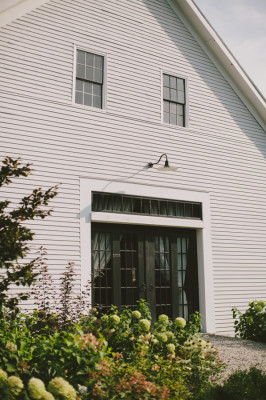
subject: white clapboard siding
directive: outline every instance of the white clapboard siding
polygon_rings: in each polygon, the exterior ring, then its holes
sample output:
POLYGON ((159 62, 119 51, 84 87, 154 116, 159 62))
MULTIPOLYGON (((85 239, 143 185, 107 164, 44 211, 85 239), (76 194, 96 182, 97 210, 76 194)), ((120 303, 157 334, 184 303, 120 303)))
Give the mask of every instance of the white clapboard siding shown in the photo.
POLYGON ((211 204, 211 231, 214 289, 214 305, 216 333, 233 334, 232 306, 238 306, 243 312, 250 300, 264 298, 266 294, 266 161, 266 136, 263 130, 165 0, 133 0, 129 2, 113 0, 94 1, 90 0, 51 0, 0 29, 0 90, 1 112, 0 118, 1 138, 0 156, 22 157, 23 161, 33 163, 34 174, 26 179, 16 179, 0 197, 10 199, 14 205, 35 187, 48 188, 61 182, 58 197, 51 201, 52 215, 40 222, 34 220, 30 225, 35 233, 34 252, 42 245, 47 249, 47 262, 58 286, 68 261, 74 261, 77 274, 77 285, 80 281, 80 177, 85 176, 97 179, 118 180, 157 186, 163 188, 173 188, 209 191, 211 204), (107 107, 105 111, 72 104, 74 45, 93 52, 107 55, 107 107), (188 107, 189 125, 185 128, 166 125, 161 122, 161 71, 188 78, 188 107), (163 153, 167 153, 170 163, 178 167, 178 171, 163 175, 157 171, 143 169, 147 163, 156 160, 163 153))

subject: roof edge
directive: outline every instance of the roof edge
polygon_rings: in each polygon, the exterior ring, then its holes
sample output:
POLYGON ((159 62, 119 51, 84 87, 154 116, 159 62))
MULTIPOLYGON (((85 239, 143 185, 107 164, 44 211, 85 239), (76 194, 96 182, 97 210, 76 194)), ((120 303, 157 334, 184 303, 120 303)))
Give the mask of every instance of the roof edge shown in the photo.
POLYGON ((217 33, 196 5, 193 0, 167 0, 170 5, 180 18, 192 34, 198 41, 201 46, 243 102, 263 129, 266 130, 266 105, 265 98, 248 76, 217 33))
POLYGON ((21 17, 32 10, 40 6, 49 0, 14 0, 11 2, 3 3, 2 7, 0 9, 0 27, 2 27, 15 20, 21 17))

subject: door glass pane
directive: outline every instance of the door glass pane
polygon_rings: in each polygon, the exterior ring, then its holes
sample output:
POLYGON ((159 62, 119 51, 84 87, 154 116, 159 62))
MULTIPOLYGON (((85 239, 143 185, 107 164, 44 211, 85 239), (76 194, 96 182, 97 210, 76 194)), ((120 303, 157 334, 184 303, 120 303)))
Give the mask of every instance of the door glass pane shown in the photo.
POLYGON ((177 237, 177 252, 178 282, 178 288, 180 288, 178 299, 179 301, 179 314, 188 321, 189 314, 195 311, 198 307, 198 283, 197 276, 196 253, 196 247, 193 243, 192 239, 187 236, 182 237, 177 237))
POLYGON ((137 238, 136 234, 126 233, 122 233, 120 237, 120 241, 121 273, 121 306, 128 306, 132 309, 136 308, 136 303, 138 299, 138 276, 137 253, 137 238))
POLYGON ((109 308, 111 304, 112 292, 112 258, 111 237, 111 233, 95 232, 93 239, 92 264, 93 276, 94 298, 94 304, 102 309, 103 313, 109 308))
POLYGON ((172 315, 171 292, 171 282, 170 259, 170 240, 168 236, 163 235, 157 236, 157 234, 154 238, 155 258, 155 285, 156 307, 156 317, 163 313, 168 315, 171 319, 172 315))

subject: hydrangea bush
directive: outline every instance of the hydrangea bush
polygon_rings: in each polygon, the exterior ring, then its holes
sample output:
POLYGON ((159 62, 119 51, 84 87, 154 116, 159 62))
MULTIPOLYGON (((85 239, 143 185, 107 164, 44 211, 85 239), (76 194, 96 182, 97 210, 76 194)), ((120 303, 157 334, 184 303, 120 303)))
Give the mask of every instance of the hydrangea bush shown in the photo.
MULTIPOLYGON (((43 324, 41 331, 36 331, 36 319, 39 314, 17 316, 15 320, 0 320, 0 369, 0 386, 9 379, 4 371, 16 378, 20 378, 24 388, 17 384, 16 389, 27 392, 28 398, 35 400, 74 400, 77 392, 81 400, 96 399, 127 399, 131 391, 134 399, 172 399, 183 400, 190 399, 195 392, 199 392, 210 382, 210 378, 220 371, 222 364, 218 357, 217 352, 210 343, 206 343, 200 336, 201 316, 196 312, 188 323, 182 317, 172 321, 165 315, 159 315, 157 323, 152 323, 148 305, 142 300, 133 312, 126 307, 119 311, 114 307, 106 314, 101 314, 94 308, 88 314, 81 317, 78 323, 69 325, 69 330, 52 330, 47 325, 47 333, 43 324)), ((10 390, 5 383, 3 390, 10 390)))
POLYGON ((241 337, 239 338, 245 339, 262 342, 266 343, 266 303, 262 300, 258 301, 251 301, 249 304, 249 308, 242 314, 235 306, 232 310, 235 321, 234 323, 235 333, 236 337, 241 337))

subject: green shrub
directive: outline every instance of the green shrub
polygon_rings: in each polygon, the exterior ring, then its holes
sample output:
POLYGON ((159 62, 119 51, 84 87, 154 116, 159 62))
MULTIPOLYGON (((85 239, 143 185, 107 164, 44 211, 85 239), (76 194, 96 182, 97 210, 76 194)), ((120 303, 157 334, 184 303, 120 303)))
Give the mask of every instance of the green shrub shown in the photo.
POLYGON ((145 301, 141 301, 134 312, 127 308, 123 308, 120 312, 114 307, 106 314, 101 316, 98 331, 107 341, 113 352, 122 354, 127 365, 134 366, 151 381, 158 385, 166 386, 170 391, 171 398, 178 393, 180 398, 186 398, 184 393, 198 391, 208 385, 211 377, 221 370, 222 365, 217 356, 217 350, 210 344, 201 339, 199 332, 201 324, 201 316, 197 313, 193 315, 189 323, 180 318, 173 322, 165 315, 159 316, 158 321, 152 325, 148 306, 145 301))
POLYGON ((33 376, 41 379, 46 383, 56 376, 60 376, 76 385, 86 383, 88 370, 96 363, 106 356, 107 343, 100 339, 95 337, 92 333, 84 333, 78 325, 75 332, 62 331, 50 333, 32 334, 31 330, 31 326, 35 326, 35 317, 30 316, 18 315, 15 320, 2 319, 0 322, 0 367, 9 373, 16 373, 24 380, 33 376))
POLYGON ((233 317, 235 320, 234 325, 235 331, 235 335, 241 337, 239 338, 245 339, 262 342, 266 343, 266 306, 265 302, 261 300, 262 301, 253 301, 249 303, 249 307, 243 314, 235 307, 232 309, 233 313, 233 317))
POLYGON ((84 399, 118 398, 126 398, 130 389, 138 399, 159 399, 168 398, 180 400, 188 399, 191 393, 199 392, 209 384, 211 377, 221 370, 222 365, 213 346, 201 339, 199 332, 201 321, 200 315, 196 313, 188 324, 181 318, 173 322, 166 315, 161 315, 156 323, 152 325, 149 308, 146 302, 140 301, 135 312, 126 307, 119 311, 113 306, 108 314, 100 315, 95 308, 81 318, 77 324, 67 324, 65 330, 59 330, 60 324, 55 324, 55 330, 49 324, 53 315, 42 317, 41 310, 29 315, 20 314, 12 318, 7 314, 0 322, 0 368, 21 378, 25 387, 30 378, 41 379, 46 386, 53 378, 60 377, 72 384, 76 390, 80 387, 88 391, 83 394, 84 399), (123 395, 118 394, 118 382, 121 387, 123 395), (141 381, 144 386, 141 390, 141 381))
POLYGON ((259 370, 251 367, 249 371, 239 371, 234 373, 225 381, 223 385, 217 385, 205 392, 199 396, 193 398, 196 400, 265 400, 266 396, 266 374, 259 370))
MULTIPOLYGON (((48 202, 57 195, 57 186, 44 191, 40 188, 34 189, 31 194, 22 198, 17 206, 9 200, 0 201, 0 317, 2 317, 4 308, 8 309, 10 313, 19 313, 18 303, 21 301, 27 300, 30 296, 30 292, 23 291, 19 294, 18 290, 13 292, 9 290, 12 285, 27 287, 32 285, 37 275, 36 271, 39 261, 38 257, 28 262, 25 260, 30 250, 30 243, 34 237, 34 233, 27 226, 27 222, 39 218, 43 219, 51 214, 51 210, 47 209, 48 202)), ((6 157, 2 162, 0 169, 0 187, 11 184, 14 178, 27 177, 32 171, 30 163, 23 165, 20 158, 16 159, 6 157)))

